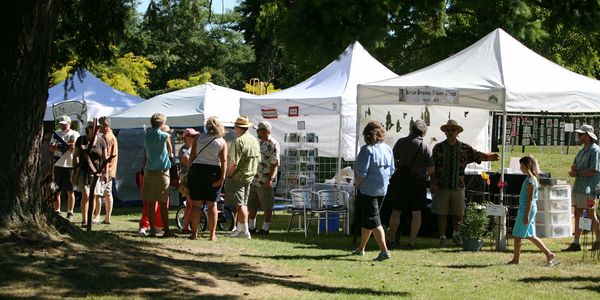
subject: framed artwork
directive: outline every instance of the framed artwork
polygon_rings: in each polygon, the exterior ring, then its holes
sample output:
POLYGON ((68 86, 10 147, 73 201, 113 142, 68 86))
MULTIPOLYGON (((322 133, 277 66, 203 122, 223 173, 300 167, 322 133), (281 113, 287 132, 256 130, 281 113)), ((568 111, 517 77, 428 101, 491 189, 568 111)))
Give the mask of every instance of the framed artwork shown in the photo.
POLYGON ((299 106, 290 106, 288 109, 288 116, 290 117, 294 117, 299 116, 299 106))
POLYGON ((305 130, 305 121, 298 121, 297 124, 297 129, 300 130, 305 130))

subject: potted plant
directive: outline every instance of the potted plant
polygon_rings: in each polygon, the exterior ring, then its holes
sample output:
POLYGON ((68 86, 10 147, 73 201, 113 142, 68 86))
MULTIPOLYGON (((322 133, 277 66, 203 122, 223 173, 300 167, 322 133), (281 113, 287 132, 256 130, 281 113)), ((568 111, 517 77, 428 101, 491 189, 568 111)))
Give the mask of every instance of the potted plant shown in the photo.
POLYGON ((464 217, 461 223, 461 234, 463 241, 463 249, 467 251, 479 251, 483 244, 483 239, 488 233, 488 229, 489 219, 486 213, 485 206, 472 202, 467 205, 464 217))

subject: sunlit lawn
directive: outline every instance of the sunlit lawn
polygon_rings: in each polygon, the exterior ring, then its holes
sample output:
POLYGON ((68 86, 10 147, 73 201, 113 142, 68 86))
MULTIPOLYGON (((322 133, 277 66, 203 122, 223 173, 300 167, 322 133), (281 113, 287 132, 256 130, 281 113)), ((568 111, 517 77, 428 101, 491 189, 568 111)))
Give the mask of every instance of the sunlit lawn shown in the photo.
MULTIPOLYGON (((252 240, 225 238, 221 232, 216 243, 205 240, 191 241, 184 236, 166 239, 141 237, 136 234, 140 208, 116 209, 113 225, 96 225, 91 233, 84 232, 73 242, 51 247, 32 247, 14 240, 0 244, 0 298, 61 298, 65 297, 86 298, 235 298, 374 299, 403 297, 425 299, 593 299, 600 296, 600 261, 589 257, 582 262, 583 253, 556 253, 562 264, 553 268, 546 267, 543 255, 535 250, 531 243, 526 242, 520 266, 504 265, 511 257, 510 253, 492 252, 489 244, 479 253, 462 252, 458 247, 438 249, 436 239, 424 237, 417 241, 417 251, 393 250, 392 259, 382 262, 371 261, 378 253, 372 240, 364 257, 349 256, 354 246, 351 238, 339 233, 316 235, 315 224, 306 239, 300 231, 285 233, 289 215, 278 213, 274 218, 271 235, 265 236, 254 236, 252 240)), ((543 239, 553 252, 565 247, 570 239, 543 239)), ((76 213, 76 221, 81 219, 76 213)))

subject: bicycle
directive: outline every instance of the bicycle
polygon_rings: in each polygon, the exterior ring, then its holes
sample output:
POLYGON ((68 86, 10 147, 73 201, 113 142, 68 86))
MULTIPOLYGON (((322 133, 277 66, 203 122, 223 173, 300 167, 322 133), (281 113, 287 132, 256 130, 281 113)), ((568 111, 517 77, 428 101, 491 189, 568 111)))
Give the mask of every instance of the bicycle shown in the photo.
MULTIPOLYGON (((217 220, 217 230, 224 231, 229 231, 233 230, 235 223, 235 208, 231 205, 225 203, 222 197, 216 202, 218 211, 217 220)), ((198 231, 202 232, 206 230, 208 226, 208 205, 204 204, 201 211, 198 231)), ((177 210, 176 217, 176 224, 179 229, 183 229, 184 218, 185 210, 185 200, 184 205, 177 210)))

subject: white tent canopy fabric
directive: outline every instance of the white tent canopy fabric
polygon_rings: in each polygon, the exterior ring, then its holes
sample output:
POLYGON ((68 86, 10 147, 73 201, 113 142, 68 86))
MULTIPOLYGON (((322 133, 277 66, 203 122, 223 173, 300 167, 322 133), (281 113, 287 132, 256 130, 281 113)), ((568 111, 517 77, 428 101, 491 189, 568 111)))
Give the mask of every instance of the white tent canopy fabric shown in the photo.
POLYGON ((360 43, 356 42, 347 47, 343 53, 334 61, 317 73, 306 80, 290 88, 271 94, 253 97, 241 97, 240 102, 240 114, 249 116, 255 121, 261 120, 265 110, 277 114, 277 118, 268 120, 274 125, 272 133, 278 141, 284 141, 284 134, 292 131, 298 131, 297 122, 304 121, 306 125, 305 132, 315 131, 320 135, 318 146, 320 156, 337 157, 342 157, 347 160, 353 160, 354 156, 356 124, 356 89, 358 84, 391 78, 397 76, 374 58, 364 49, 360 43), (290 108, 295 109, 297 107, 298 117, 288 116, 290 108))
POLYGON ((54 121, 54 116, 52 110, 52 105, 67 101, 85 101, 87 105, 87 113, 88 119, 97 118, 114 114, 134 106, 144 100, 144 99, 113 88, 103 82, 86 70, 81 82, 78 78, 73 78, 73 84, 69 83, 66 96, 65 95, 64 81, 52 87, 48 91, 49 95, 44 117, 44 121, 54 121))
POLYGON ((443 89, 458 90, 460 100, 454 105, 515 112, 538 112, 542 110, 552 112, 579 112, 600 111, 600 81, 572 72, 544 58, 526 47, 501 29, 497 29, 472 45, 454 55, 433 65, 396 78, 360 85, 358 89, 358 104, 393 104, 399 102, 401 90, 406 88, 425 87, 434 87, 443 89))
POLYGON ((167 123, 172 127, 197 127, 204 126, 204 118, 212 116, 216 116, 227 126, 231 126, 235 121, 238 116, 239 109, 240 97, 250 97, 251 95, 243 92, 223 87, 210 83, 204 84, 159 95, 145 101, 130 109, 118 114, 111 116, 112 126, 117 129, 122 128, 135 128, 150 127, 150 117, 155 113, 164 113, 167 117, 167 123))

